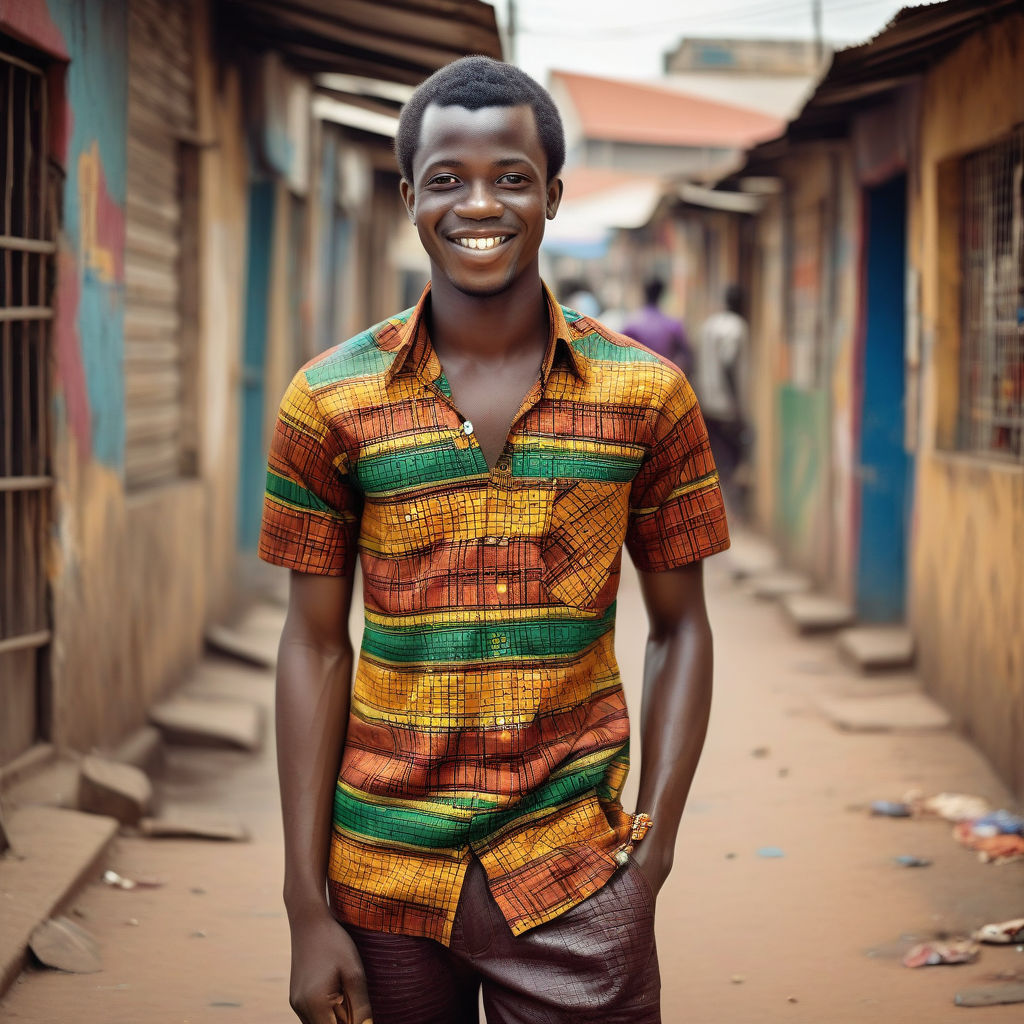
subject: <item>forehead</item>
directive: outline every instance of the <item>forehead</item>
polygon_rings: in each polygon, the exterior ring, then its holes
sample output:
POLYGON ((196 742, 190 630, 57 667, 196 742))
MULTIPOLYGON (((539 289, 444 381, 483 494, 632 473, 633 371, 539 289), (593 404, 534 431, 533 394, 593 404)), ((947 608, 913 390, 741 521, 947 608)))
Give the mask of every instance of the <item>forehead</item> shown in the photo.
POLYGON ((459 106, 441 106, 432 103, 425 110, 421 121, 419 141, 414 160, 414 170, 438 161, 449 160, 523 158, 543 165, 546 159, 540 139, 533 110, 529 105, 507 106, 493 106, 472 110, 459 106))

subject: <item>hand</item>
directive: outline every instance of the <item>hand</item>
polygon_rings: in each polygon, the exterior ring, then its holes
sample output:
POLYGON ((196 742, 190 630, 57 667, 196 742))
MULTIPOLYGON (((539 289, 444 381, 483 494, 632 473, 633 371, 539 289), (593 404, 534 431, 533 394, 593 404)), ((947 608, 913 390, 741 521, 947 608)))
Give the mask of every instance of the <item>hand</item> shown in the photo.
POLYGON ((289 1002, 302 1024, 373 1024, 363 965, 354 941, 324 906, 323 912, 292 922, 292 952, 289 1002))

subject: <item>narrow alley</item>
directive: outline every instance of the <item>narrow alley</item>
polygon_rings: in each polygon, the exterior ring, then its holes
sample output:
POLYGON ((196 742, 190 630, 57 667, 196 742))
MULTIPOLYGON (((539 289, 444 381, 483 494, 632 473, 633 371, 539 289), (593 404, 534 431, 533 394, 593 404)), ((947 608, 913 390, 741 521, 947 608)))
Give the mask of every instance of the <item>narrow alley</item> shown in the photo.
MULTIPOLYGON (((871 817, 867 806, 877 798, 897 799, 914 787, 928 794, 956 788, 1005 807, 1011 798, 975 750, 947 728, 840 731, 820 712, 819 700, 835 695, 867 704, 905 689, 905 680, 888 676, 857 677, 838 660, 832 639, 797 637, 773 602, 752 597, 750 583, 733 580, 734 555, 727 553, 708 563, 709 602, 716 641, 716 696, 709 739, 682 827, 675 869, 658 902, 658 929, 665 1021, 692 1024, 774 1024, 780 1022, 1000 1023, 1018 1019, 1019 1007, 961 1008, 953 1004, 955 993, 1024 976, 1024 953, 1012 946, 984 946, 975 964, 906 969, 899 959, 913 943, 938 936, 968 934, 982 924, 1020 915, 1023 864, 985 865, 954 841, 945 821, 871 817), (905 869, 893 859, 906 853, 929 859, 930 867, 905 869)), ((102 866, 132 880, 159 884, 126 891, 101 883, 98 872, 73 905, 72 917, 98 939, 104 968, 100 973, 75 975, 33 968, 24 973, 0 1004, 2 1020, 38 1024, 192 1024, 287 1021, 288 932, 280 900, 281 840, 270 729, 261 754, 168 747, 166 776, 160 787, 165 805, 207 815, 241 819, 253 838, 246 843, 118 837, 102 866)), ((256 702, 271 714, 273 673, 209 657, 184 692, 256 702)), ((621 589, 617 649, 632 708, 638 708, 643 614, 634 575, 626 572, 621 589)), ((262 604, 246 626, 262 645, 281 622, 282 608, 262 604)))

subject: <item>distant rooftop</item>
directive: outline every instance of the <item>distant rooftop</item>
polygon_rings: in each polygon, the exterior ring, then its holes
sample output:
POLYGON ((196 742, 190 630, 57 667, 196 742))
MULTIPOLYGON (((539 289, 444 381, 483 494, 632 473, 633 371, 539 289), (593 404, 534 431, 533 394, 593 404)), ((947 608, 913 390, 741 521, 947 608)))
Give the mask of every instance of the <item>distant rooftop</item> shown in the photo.
POLYGON ((738 148, 779 134, 784 126, 780 119, 749 108, 690 95, 677 89, 554 70, 550 82, 557 92, 564 90, 572 104, 583 134, 588 139, 630 143, 672 146, 738 148))

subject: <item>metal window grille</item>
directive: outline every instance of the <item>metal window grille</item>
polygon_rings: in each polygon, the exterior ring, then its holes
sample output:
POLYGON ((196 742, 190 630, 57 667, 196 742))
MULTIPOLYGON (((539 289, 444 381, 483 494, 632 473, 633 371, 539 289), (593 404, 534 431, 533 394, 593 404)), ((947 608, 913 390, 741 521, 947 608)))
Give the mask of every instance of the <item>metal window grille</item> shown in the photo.
POLYGON ((1024 464, 1024 209, 1024 126, 998 143, 964 159, 962 242, 962 332, 960 406, 960 446, 966 450, 1024 464))
POLYGON ((50 639, 45 549, 51 489, 49 439, 49 332, 52 265, 55 248, 49 202, 46 81, 41 70, 11 53, 0 51, 0 212, 0 702, 6 710, 0 717, 0 763, 19 753, 38 737, 43 651, 50 639))

